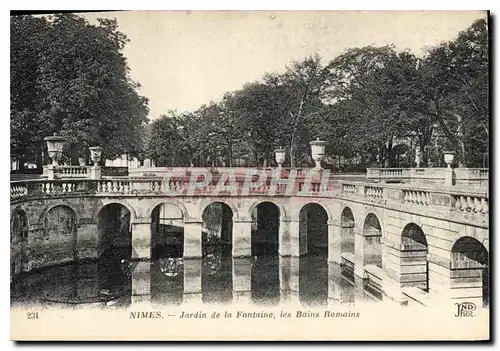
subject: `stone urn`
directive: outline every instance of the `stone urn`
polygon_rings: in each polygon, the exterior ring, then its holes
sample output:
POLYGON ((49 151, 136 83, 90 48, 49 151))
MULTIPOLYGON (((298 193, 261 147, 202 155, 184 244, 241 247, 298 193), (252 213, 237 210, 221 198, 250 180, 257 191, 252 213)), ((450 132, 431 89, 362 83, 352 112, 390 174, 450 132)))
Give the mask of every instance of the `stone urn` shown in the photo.
POLYGON ((454 161, 455 156, 455 152, 453 151, 444 151, 444 160, 447 165, 448 168, 451 168, 454 161))
POLYGON ((47 144, 48 154, 52 161, 52 167, 54 167, 58 165, 59 160, 60 160, 62 155, 65 138, 54 133, 53 136, 49 136, 44 138, 44 140, 47 144))
POLYGON ((325 158, 325 149, 326 141, 323 141, 318 138, 315 140, 310 142, 311 150, 311 156, 315 163, 315 169, 321 169, 321 163, 325 158))
POLYGON ((94 165, 94 167, 97 167, 99 162, 100 162, 102 153, 102 148, 98 146, 94 146, 96 147, 89 147, 90 153, 90 157, 94 165))
POLYGON ((278 165, 278 169, 279 167, 280 169, 285 161, 286 150, 282 148, 280 148, 275 150, 274 149, 275 154, 275 158, 278 165))

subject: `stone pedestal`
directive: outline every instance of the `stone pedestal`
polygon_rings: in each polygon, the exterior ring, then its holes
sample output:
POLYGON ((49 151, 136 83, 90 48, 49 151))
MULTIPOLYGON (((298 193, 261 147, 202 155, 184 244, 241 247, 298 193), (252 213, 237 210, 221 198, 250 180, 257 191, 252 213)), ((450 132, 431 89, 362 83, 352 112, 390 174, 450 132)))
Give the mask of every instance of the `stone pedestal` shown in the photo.
POLYGON ((251 220, 233 220, 232 247, 232 257, 251 257, 251 220))
POLYGON ((54 165, 50 164, 47 168, 47 174, 48 180, 54 180, 56 178, 56 174, 54 165))
POLYGON ((152 264, 148 261, 142 261, 137 263, 132 272, 132 296, 150 296, 151 271, 150 266, 152 264))
POLYGON ((91 168, 90 166, 89 173, 90 179, 101 179, 101 167, 99 166, 92 166, 91 168))
POLYGON ((183 257, 188 259, 191 258, 202 258, 202 222, 184 222, 184 252, 183 257))
POLYGON ((342 227, 338 224, 328 222, 328 262, 334 262, 340 265, 341 261, 341 256, 342 234, 342 227))
POLYGON ((150 259, 151 255, 151 230, 150 219, 136 219, 132 224, 132 260, 146 260, 150 259))

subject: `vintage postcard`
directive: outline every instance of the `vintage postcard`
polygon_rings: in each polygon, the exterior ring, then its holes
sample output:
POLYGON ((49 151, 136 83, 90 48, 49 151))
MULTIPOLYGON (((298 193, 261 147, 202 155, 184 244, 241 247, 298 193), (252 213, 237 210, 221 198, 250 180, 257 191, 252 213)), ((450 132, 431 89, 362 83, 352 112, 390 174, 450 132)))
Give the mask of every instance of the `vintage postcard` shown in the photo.
POLYGON ((10 15, 10 159, 10 299, 12 340, 310 340, 490 340, 489 139, 489 13, 485 11, 134 11, 10 15))

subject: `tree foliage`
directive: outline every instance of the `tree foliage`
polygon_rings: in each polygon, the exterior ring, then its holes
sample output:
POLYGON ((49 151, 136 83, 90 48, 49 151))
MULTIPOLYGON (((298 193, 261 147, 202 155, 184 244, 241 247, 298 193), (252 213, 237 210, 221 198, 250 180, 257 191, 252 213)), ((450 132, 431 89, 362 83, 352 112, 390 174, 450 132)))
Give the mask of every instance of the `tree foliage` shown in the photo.
POLYGON ((70 14, 58 14, 51 17, 11 16, 11 157, 18 160, 35 162, 45 147, 43 137, 57 133, 68 139, 66 145, 73 156, 86 157, 90 146, 98 145, 104 147, 104 156, 110 159, 125 153, 136 155, 143 149, 144 125, 147 121, 147 99, 138 94, 139 85, 130 79, 128 65, 122 51, 128 40, 118 29, 116 20, 100 19, 97 25, 90 24, 83 18, 70 14))
MULTIPOLYGON (((327 141, 327 161, 333 167, 348 171, 373 166, 389 167, 414 165, 415 151, 420 150, 424 165, 442 166, 443 150, 448 149, 455 151, 460 164, 471 167, 485 166, 488 155, 488 33, 486 20, 480 19, 458 35, 456 39, 428 49, 422 58, 407 51, 397 52, 393 46, 352 48, 330 61, 323 64, 321 57, 314 55, 290 64, 282 73, 266 73, 260 82, 248 83, 239 90, 227 93, 219 103, 212 102, 189 114, 175 116, 170 123, 188 123, 192 131, 189 139, 191 163, 197 165, 233 165, 236 160, 243 158, 247 165, 268 165, 274 162, 273 149, 286 146, 288 153, 287 164, 293 166, 307 166, 311 164, 309 141, 318 137, 327 141)), ((174 146, 165 146, 165 152, 181 153, 174 146)))

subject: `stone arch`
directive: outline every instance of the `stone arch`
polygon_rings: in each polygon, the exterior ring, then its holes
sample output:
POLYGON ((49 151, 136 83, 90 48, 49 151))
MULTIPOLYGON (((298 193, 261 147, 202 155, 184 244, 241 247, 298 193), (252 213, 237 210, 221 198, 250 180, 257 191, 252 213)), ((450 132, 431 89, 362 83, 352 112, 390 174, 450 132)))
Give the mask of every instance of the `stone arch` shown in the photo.
POLYGON ((349 276, 353 276, 354 272, 355 264, 355 245, 356 237, 355 232, 356 222, 353 210, 347 205, 342 208, 340 219, 341 235, 341 265, 343 269, 343 272, 347 273, 349 276))
POLYGON ((457 293, 453 294, 464 300, 485 306, 489 305, 490 292, 489 289, 489 255, 485 246, 478 239, 468 236, 462 236, 453 243, 450 254, 451 262, 451 275, 450 288, 457 293))
POLYGON ((154 209, 158 206, 165 203, 166 204, 171 204, 176 206, 181 210, 182 214, 184 220, 190 218, 189 214, 186 208, 182 202, 170 198, 166 199, 158 200, 154 202, 153 202, 152 206, 149 207, 146 212, 149 217, 152 216, 154 209))
POLYGON ((97 220, 100 213, 105 206, 112 204, 116 204, 121 205, 125 207, 129 210, 131 218, 131 221, 137 218, 137 213, 133 206, 126 201, 118 199, 114 199, 101 203, 101 205, 95 213, 94 218, 97 220))
POLYGON ((78 225, 78 221, 77 212, 72 207, 65 204, 57 204, 49 207, 44 211, 42 223, 43 225, 43 233, 44 239, 48 239, 51 234, 56 234, 54 235, 70 238, 66 240, 74 247, 76 244, 76 233, 78 225))
MULTIPOLYGON (((323 208, 327 216, 327 220, 331 223, 334 219, 330 206, 326 203, 315 199, 307 199, 307 200, 303 202, 298 206, 296 208, 290 215, 292 218, 292 220, 299 220, 301 211, 307 206, 310 205, 317 205, 323 208)), ((293 205, 292 208, 293 210, 293 205)))
POLYGON ((363 248, 363 267, 366 265, 373 265, 382 268, 382 226, 380 221, 377 215, 372 212, 368 212, 365 217, 363 223, 363 229, 362 233, 364 241, 363 248))
POLYGON ((200 202, 199 209, 200 216, 202 216, 204 211, 205 211, 208 206, 214 203, 221 203, 228 206, 231 210, 233 215, 233 220, 235 220, 239 218, 239 212, 237 208, 233 202, 227 199, 222 199, 213 198, 209 199, 205 199, 200 202))
POLYGON ((55 204, 50 204, 44 208, 40 214, 39 219, 39 223, 43 224, 45 220, 46 215, 53 209, 58 206, 64 206, 72 210, 75 216, 76 224, 78 226, 80 216, 79 216, 77 211, 71 205, 64 203, 57 203, 55 204))
POLYGON ((218 246, 222 245, 227 248, 232 247, 232 233, 233 223, 236 218, 235 208, 230 206, 227 202, 214 200, 204 206, 201 213, 202 225, 202 242, 203 252, 206 253, 213 249, 213 245, 218 246), (212 206, 221 205, 219 208, 212 206), (216 210, 220 210, 219 214, 213 212, 219 212, 216 210), (209 249, 208 251, 204 249, 209 249))
POLYGON ((428 255, 428 244, 425 234, 420 226, 413 222, 407 224, 403 229, 401 235, 401 256, 400 260, 401 268, 401 286, 415 286, 427 292, 429 288, 428 267, 427 253, 428 255))
POLYGON ((282 220, 286 218, 288 218, 288 213, 285 209, 285 208, 281 202, 269 199, 260 199, 252 202, 250 206, 249 205, 247 214, 248 218, 252 218, 252 214, 254 210, 259 204, 267 202, 269 203, 273 203, 279 210, 280 220, 282 220))
POLYGON ((18 205, 11 213, 10 229, 11 233, 10 237, 11 239, 11 243, 19 240, 24 241, 28 241, 29 225, 29 219, 27 214, 25 210, 18 205))

